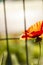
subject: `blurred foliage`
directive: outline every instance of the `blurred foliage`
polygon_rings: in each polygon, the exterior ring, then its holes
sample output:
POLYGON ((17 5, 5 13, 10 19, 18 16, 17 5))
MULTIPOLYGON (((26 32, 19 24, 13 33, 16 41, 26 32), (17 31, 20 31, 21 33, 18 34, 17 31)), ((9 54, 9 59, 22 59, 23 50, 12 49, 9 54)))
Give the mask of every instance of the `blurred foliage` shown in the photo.
POLYGON ((1 39, 0 44, 0 54, 2 54, 6 49, 6 40, 4 40, 2 41, 1 39))
MULTIPOLYGON (((11 58, 12 59, 12 65, 26 65, 26 48, 25 48, 25 40, 15 39, 14 40, 9 40, 8 42, 9 42, 9 50, 10 50, 11 58)), ((28 45, 28 58, 29 58, 29 61, 31 63, 30 65, 34 65, 33 62, 34 59, 38 59, 39 55, 40 55, 40 49, 38 43, 35 43, 35 39, 27 40, 27 45, 28 45)), ((3 65, 5 65, 5 62, 6 62, 7 52, 6 52, 6 49, 7 49, 7 44, 6 44, 6 40, 3 40, 3 41, 2 40, 0 41, 0 65, 1 65, 2 60, 1 62, 4 53, 4 60, 3 60, 3 65)), ((43 38, 41 42, 41 56, 43 56, 43 38)), ((36 61, 36 60, 35 61, 36 61)))
POLYGON ((0 0, 1 3, 3 0, 0 0))

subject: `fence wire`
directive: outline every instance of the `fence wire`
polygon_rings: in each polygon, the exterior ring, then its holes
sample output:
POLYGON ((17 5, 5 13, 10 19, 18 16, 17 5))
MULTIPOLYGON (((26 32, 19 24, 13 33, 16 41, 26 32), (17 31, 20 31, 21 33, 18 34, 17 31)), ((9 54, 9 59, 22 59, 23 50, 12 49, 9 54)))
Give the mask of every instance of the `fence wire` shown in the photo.
MULTIPOLYGON (((9 44, 8 46, 9 42, 8 40, 20 39, 18 38, 8 38, 8 34, 7 23, 6 10, 5 4, 5 0, 3 0, 4 13, 5 26, 5 30, 6 38, 1 38, 0 41, 5 40, 6 40, 7 47, 8 57, 7 55, 6 65, 12 65, 11 58, 9 51, 9 44)), ((27 35, 26 30, 26 21, 25 8, 25 0, 23 0, 23 6, 24 18, 24 25, 25 35, 27 35)), ((25 42, 26 54, 26 61, 27 65, 29 65, 28 62, 29 64, 28 59, 28 52, 27 41, 27 37, 25 38, 25 42)))

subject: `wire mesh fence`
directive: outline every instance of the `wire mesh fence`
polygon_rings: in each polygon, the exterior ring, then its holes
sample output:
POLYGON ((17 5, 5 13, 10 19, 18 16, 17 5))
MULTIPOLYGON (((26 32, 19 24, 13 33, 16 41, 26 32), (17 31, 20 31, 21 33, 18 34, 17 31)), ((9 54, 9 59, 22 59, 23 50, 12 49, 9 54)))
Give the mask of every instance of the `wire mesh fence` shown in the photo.
MULTIPOLYGON (((9 34, 8 34, 8 27, 7 27, 8 25, 7 24, 6 0, 3 0, 4 22, 5 23, 5 37, 4 38, 0 38, 0 43, 2 43, 1 48, 3 46, 4 43, 4 46, 6 47, 1 49, 2 51, 5 50, 5 52, 3 52, 2 56, 0 57, 1 58, 1 62, 0 65, 30 65, 29 63, 30 62, 30 63, 34 61, 31 60, 29 61, 30 57, 29 57, 29 54, 30 54, 31 57, 31 54, 29 53, 30 52, 30 46, 27 44, 28 40, 27 40, 27 37, 26 38, 24 41, 21 41, 19 40, 20 39, 20 37, 14 37, 14 34, 13 37, 9 37, 9 34), (21 43, 21 45, 17 43, 21 43), (22 42, 24 46, 22 46, 22 42), (22 46, 22 48, 20 48, 22 46), (28 46, 29 46, 29 49, 28 46), (16 48, 16 47, 18 47, 16 48), (24 49, 26 49, 24 50, 24 49), (16 58, 16 57, 18 57, 16 58), (23 58, 23 57, 25 57, 23 58), (4 60, 6 60, 4 61, 4 60), (14 44, 15 43, 15 44, 14 44), (6 50, 5 49, 6 49, 6 50), (19 50, 18 50, 19 49, 19 50), (6 57, 6 58, 5 57, 6 57), (16 58, 16 59, 15 59, 16 58), (18 58, 18 59, 17 59, 18 58), (20 63, 20 64, 19 64, 20 63)), ((26 12, 25 12, 25 0, 22 1, 23 4, 23 15, 25 16, 23 18, 25 18, 23 19, 24 21, 23 23, 25 24, 23 25, 24 27, 25 34, 27 36, 27 33, 26 33, 26 12)), ((37 60, 35 59, 36 63, 37 63, 37 60)), ((32 49, 34 48, 34 44, 32 49)), ((38 48, 38 52, 39 52, 39 48, 38 48)), ((32 43, 29 41, 29 43, 32 43)), ((32 63, 31 65, 33 65, 32 63)), ((32 53, 32 51, 31 52, 32 53)), ((10 1, 10 0, 9 0, 10 1)), ((28 1, 28 0, 27 0, 28 1)), ((12 16, 12 15, 11 15, 12 16)), ((1 36, 0 36, 1 37, 1 36)), ((31 45, 31 44, 30 45, 31 45)), ((37 55, 37 54, 36 54, 37 55)))
MULTIPOLYGON (((6 40, 6 44, 7 48, 6 47, 7 51, 7 56, 6 60, 5 65, 12 65, 11 55, 9 49, 9 40, 13 40, 18 39, 20 38, 8 38, 8 34, 7 23, 6 10, 6 6, 5 8, 6 4, 5 6, 5 0, 3 0, 3 6, 4 10, 2 11, 4 11, 4 15, 5 25, 5 30, 6 38, 1 38, 0 41, 6 40)), ((23 0, 23 5, 24 17, 24 28, 26 32, 26 24, 25 11, 25 0, 23 0)), ((25 40, 26 46, 25 44, 26 50, 26 61, 27 65, 28 65, 28 54, 27 43, 27 39, 25 40)), ((3 65, 4 55, 3 53, 2 62, 1 60, 1 65, 3 65)))

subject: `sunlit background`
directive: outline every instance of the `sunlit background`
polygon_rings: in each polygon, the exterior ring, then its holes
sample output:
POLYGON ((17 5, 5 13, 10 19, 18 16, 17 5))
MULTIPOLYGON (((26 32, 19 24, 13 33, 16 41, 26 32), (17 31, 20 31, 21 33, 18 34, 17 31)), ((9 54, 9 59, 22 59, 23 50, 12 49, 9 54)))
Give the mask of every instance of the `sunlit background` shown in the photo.
MULTIPOLYGON (((16 1, 12 1, 8 0, 10 1, 6 1, 6 7, 5 5, 6 9, 6 14, 7 24, 8 32, 10 33, 19 32, 24 30, 24 19, 23 6, 23 1, 22 0, 18 1, 14 0, 16 1)), ((38 21, 43 19, 42 14, 43 9, 42 11, 42 9, 43 5, 41 0, 36 1, 38 0, 33 1, 35 0, 29 1, 31 0, 26 0, 25 2, 25 6, 26 20, 26 25, 27 29, 33 24, 36 22, 38 22, 38 21)), ((4 19, 4 15, 3 6, 3 2, 0 2, 0 32, 5 32, 5 28, 4 19)))

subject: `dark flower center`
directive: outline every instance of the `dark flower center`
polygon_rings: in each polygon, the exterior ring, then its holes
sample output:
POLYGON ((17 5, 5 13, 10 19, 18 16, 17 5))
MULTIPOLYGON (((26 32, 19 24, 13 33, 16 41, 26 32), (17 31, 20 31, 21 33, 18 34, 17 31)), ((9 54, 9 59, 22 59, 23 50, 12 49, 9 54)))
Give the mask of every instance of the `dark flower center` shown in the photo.
POLYGON ((40 42, 42 39, 43 38, 36 37, 36 42, 40 42))

